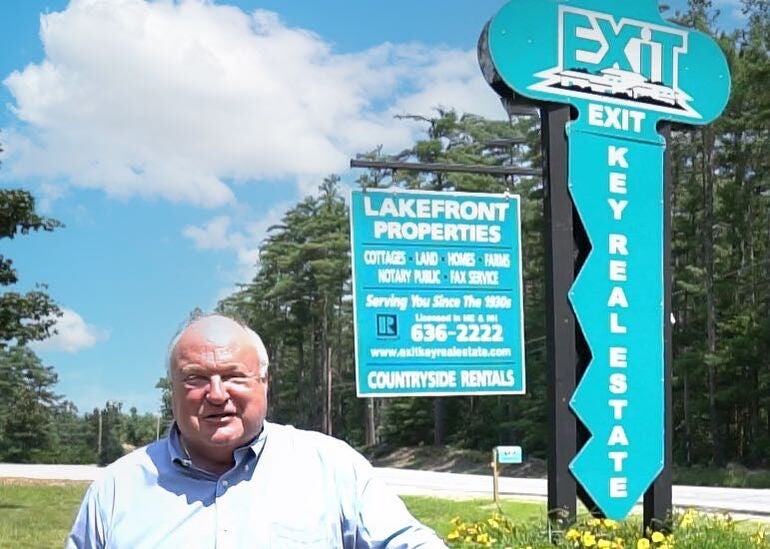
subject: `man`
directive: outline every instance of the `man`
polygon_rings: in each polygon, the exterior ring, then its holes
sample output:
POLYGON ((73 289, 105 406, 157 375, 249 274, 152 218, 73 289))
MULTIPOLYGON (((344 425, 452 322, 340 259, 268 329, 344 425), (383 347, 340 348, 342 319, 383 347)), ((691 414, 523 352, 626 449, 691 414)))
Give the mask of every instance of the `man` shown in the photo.
POLYGON ((369 548, 445 547, 433 532, 414 520, 401 501, 374 477, 373 469, 365 459, 346 444, 331 437, 266 422, 268 354, 257 333, 231 319, 214 314, 192 321, 171 344, 167 369, 171 383, 174 421, 168 437, 135 451, 107 467, 102 477, 89 488, 66 544, 70 548, 231 548, 252 547, 369 548))

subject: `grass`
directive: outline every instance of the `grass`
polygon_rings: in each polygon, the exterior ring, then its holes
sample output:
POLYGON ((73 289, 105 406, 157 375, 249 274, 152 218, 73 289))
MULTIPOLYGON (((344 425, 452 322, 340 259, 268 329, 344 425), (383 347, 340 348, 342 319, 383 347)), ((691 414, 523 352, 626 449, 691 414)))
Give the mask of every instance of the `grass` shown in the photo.
POLYGON ((672 471, 674 484, 681 485, 706 486, 713 486, 743 488, 770 488, 770 470, 750 470, 740 466, 732 465, 724 468, 697 466, 688 467, 675 466, 672 471))
MULTIPOLYGON (((437 534, 445 538, 448 533, 453 529, 452 519, 459 516, 466 521, 473 522, 486 519, 498 510, 498 506, 488 499, 466 500, 452 500, 429 497, 415 496, 404 496, 402 498, 413 515, 426 525, 435 530, 437 534)), ((544 523, 545 519, 545 505, 541 503, 533 503, 508 500, 501 500, 499 510, 513 521, 519 523, 529 523, 533 522, 544 523)))
POLYGON ((43 548, 62 547, 76 514, 79 504, 88 485, 82 482, 32 483, 24 480, 0 479, 0 548, 43 548))
MULTIPOLYGON (((580 521, 574 528, 576 539, 565 538, 555 546, 549 542, 545 530, 545 504, 503 500, 498 506, 489 500, 451 500, 428 497, 407 496, 403 498, 407 506, 414 515, 445 539, 459 529, 464 535, 472 528, 485 529, 499 538, 507 537, 511 547, 554 548, 603 547, 596 542, 603 538, 612 539, 622 532, 610 531, 604 526, 591 525, 591 518, 580 521), (500 534, 505 525, 513 529, 515 537, 500 534), (597 539, 589 544, 588 533, 597 539), (494 523, 497 533, 489 528, 494 523)), ((0 479, 0 548, 43 548, 62 547, 87 485, 82 482, 39 482, 16 479, 0 479)), ((757 539, 758 525, 750 523, 734 523, 728 519, 707 517, 693 512, 686 528, 679 528, 675 533, 677 549, 708 549, 769 547, 767 538, 757 539)), ((638 516, 627 523, 619 525, 625 538, 624 549, 635 549, 639 530, 638 516)), ((455 542, 450 547, 506 546, 455 542)), ((651 543, 648 549, 664 549, 672 546, 664 543, 651 543)))
POLYGON ((452 531, 445 536, 450 548, 474 549, 485 547, 520 549, 726 549, 749 549, 770 548, 770 536, 763 526, 755 523, 736 522, 726 515, 706 515, 693 510, 674 515, 666 526, 666 531, 648 531, 642 535, 639 517, 635 516, 621 522, 584 516, 564 531, 554 531, 552 540, 541 524, 520 524, 504 515, 497 514, 480 521, 455 520, 452 531))
MULTIPOLYGON (((47 483, 8 479, 0 479, 0 548, 43 548, 62 547, 88 484, 80 482, 67 482, 47 483)), ((471 520, 483 520, 498 509, 490 500, 459 501, 427 497, 414 497, 408 496, 403 498, 407 506, 416 517, 445 537, 453 527, 451 521, 457 515, 471 520)), ((501 506, 502 511, 514 520, 523 522, 542 519, 544 515, 544 505, 537 503, 502 501, 501 506)))

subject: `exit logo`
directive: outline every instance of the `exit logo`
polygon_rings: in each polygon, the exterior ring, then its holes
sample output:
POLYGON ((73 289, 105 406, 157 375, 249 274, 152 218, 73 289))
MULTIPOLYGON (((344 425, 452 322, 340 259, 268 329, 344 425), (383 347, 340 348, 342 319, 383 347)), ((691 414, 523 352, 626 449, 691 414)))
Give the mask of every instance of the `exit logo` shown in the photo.
POLYGON ((488 81, 487 69, 491 67, 496 76, 521 96, 541 101, 571 104, 586 113, 590 104, 596 109, 623 109, 633 120, 644 120, 645 123, 618 128, 625 134, 629 128, 640 128, 636 136, 657 142, 656 122, 662 119, 688 124, 705 124, 721 114, 729 96, 730 78, 726 60, 717 43, 705 34, 670 23, 661 18, 656 0, 576 0, 568 2, 553 0, 511 0, 491 20, 482 38, 481 50, 488 53, 491 63, 483 67, 488 81))
POLYGON ((688 32, 630 18, 616 19, 613 15, 569 6, 559 6, 558 21, 557 65, 534 75, 543 81, 532 85, 529 89, 614 103, 632 105, 642 102, 647 109, 679 114, 700 119, 700 114, 690 107, 691 96, 679 86, 679 58, 688 52, 688 32))

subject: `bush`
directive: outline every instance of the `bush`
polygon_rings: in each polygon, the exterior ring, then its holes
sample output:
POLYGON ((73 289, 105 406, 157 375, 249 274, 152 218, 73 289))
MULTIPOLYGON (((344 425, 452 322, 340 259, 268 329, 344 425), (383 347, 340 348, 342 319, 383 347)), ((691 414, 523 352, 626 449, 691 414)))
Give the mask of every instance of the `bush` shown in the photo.
POLYGON ((683 513, 674 515, 661 531, 648 531, 642 536, 639 521, 632 519, 621 522, 593 517, 580 520, 565 531, 556 531, 538 524, 516 524, 498 512, 484 520, 468 523, 457 517, 452 520, 454 528, 447 536, 446 540, 449 546, 456 548, 504 547, 527 549, 551 548, 594 549, 734 549, 770 547, 770 538, 763 527, 737 523, 728 515, 712 516, 689 510, 683 513))

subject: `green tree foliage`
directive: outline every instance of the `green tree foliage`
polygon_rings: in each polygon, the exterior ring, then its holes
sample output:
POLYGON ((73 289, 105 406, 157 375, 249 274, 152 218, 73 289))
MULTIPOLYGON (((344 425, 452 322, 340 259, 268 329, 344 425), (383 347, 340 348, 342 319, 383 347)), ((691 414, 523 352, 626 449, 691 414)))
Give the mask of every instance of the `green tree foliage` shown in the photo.
POLYGON ((169 379, 165 375, 158 380, 154 388, 161 390, 161 420, 164 425, 167 425, 173 418, 173 413, 171 397, 171 384, 169 379))
MULTIPOLYGON (((50 334, 57 317, 62 313, 45 291, 45 285, 38 285, 37 289, 24 293, 5 291, 0 294, 0 349, 12 342, 22 345, 29 341, 44 339, 50 334)), ((0 239, 13 238, 18 234, 27 234, 31 231, 51 231, 62 225, 54 219, 43 217, 36 213, 34 199, 29 192, 22 190, 4 190, 0 191, 0 239)), ((7 287, 17 284, 18 278, 12 260, 0 254, 0 286, 7 287)))
POLYGON ((94 425, 83 416, 79 414, 77 409, 71 402, 65 401, 54 408, 51 420, 51 428, 54 440, 43 461, 53 463, 84 464, 92 464, 97 462, 97 432, 94 425))
POLYGON ((118 402, 108 401, 103 408, 95 408, 92 413, 85 415, 85 421, 91 425, 91 430, 96 433, 96 457, 98 465, 106 465, 116 460, 124 454, 125 428, 126 418, 122 411, 122 403, 118 402))
POLYGON ((146 414, 140 415, 134 406, 129 410, 129 414, 123 418, 124 432, 123 441, 127 446, 138 447, 143 446, 155 440, 158 435, 159 426, 157 416, 150 414, 146 414))
POLYGON ((140 415, 134 407, 128 415, 122 412, 122 404, 108 401, 103 409, 95 409, 91 414, 79 415, 75 405, 53 392, 58 378, 52 367, 43 365, 35 353, 26 347, 13 346, 0 350, 0 461, 24 463, 28 462, 47 463, 90 463, 107 464, 122 456, 126 450, 153 442, 158 434, 158 418, 152 414, 140 415))
POLYGON ((351 409, 358 409, 358 404, 352 396, 352 348, 350 303, 343 298, 350 294, 349 227, 346 205, 338 190, 338 177, 332 176, 325 179, 319 188, 319 196, 305 199, 285 214, 280 225, 272 227, 261 251, 259 270, 254 279, 237 293, 219 304, 222 311, 241 318, 262 335, 271 356, 270 381, 269 387, 272 415, 296 424, 332 433, 339 429, 347 430, 351 409))
POLYGON ((57 381, 57 376, 51 367, 44 366, 32 351, 24 347, 13 346, 7 349, 0 349, 0 460, 17 462, 40 461, 51 449, 54 441, 53 418, 59 398, 52 390, 57 381))
MULTIPOLYGON (((674 132, 671 139, 673 186, 672 212, 673 222, 672 256, 674 272, 673 310, 675 315, 674 344, 675 458, 684 464, 707 463, 722 465, 731 460, 754 466, 767 465, 770 448, 770 237, 770 99, 765 83, 770 73, 768 50, 768 2, 745 2, 749 22, 746 29, 717 37, 729 61, 733 83, 731 99, 723 116, 709 127, 674 132)), ((709 2, 697 1, 683 18, 685 23, 693 24, 708 32, 713 26, 714 15, 709 2)))

